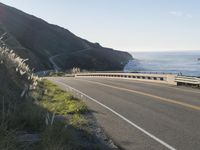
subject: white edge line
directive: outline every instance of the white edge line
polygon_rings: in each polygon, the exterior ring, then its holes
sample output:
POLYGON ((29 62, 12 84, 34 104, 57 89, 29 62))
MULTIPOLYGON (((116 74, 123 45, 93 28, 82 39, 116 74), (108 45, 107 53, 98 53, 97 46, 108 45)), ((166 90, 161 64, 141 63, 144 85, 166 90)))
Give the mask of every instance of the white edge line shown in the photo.
POLYGON ((140 127, 123 116, 112 109, 105 105, 93 98, 78 90, 70 86, 59 81, 55 81, 54 79, 54 81, 70 88, 81 94, 95 102, 103 107, 107 109, 119 117, 133 126, 139 130, 153 139, 159 143, 163 145, 167 148, 171 150, 176 150, 176 149, 160 139, 150 133, 144 129, 140 127))

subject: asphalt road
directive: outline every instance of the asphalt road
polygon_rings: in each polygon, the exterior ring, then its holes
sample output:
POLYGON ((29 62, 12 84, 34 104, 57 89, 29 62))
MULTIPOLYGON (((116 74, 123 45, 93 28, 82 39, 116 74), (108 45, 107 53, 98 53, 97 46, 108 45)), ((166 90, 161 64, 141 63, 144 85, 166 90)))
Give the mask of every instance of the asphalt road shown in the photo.
POLYGON ((182 87, 145 82, 123 79, 99 78, 82 78, 50 78, 54 83, 58 84, 61 88, 65 88, 65 86, 70 86, 91 97, 91 99, 86 100, 86 103, 93 113, 100 125, 116 144, 123 149, 129 150, 140 149, 156 150, 169 149, 192 150, 200 150, 200 90, 182 87))

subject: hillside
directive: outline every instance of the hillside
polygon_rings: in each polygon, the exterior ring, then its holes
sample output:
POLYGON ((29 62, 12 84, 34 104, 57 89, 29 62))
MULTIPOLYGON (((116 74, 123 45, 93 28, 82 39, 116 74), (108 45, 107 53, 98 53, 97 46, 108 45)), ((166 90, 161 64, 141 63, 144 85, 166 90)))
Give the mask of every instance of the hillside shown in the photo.
POLYGON ((102 137, 98 136, 97 130, 99 128, 83 101, 74 97, 70 94, 60 89, 50 81, 33 76, 31 71, 23 59, 22 59, 11 50, 0 40, 0 98, 0 150, 53 150, 62 150, 66 149, 77 150, 84 150, 103 149, 107 150, 112 148, 110 143, 104 141, 105 137, 102 132, 102 137))
POLYGON ((7 71, 9 70, 5 67, 6 66, 1 64, 0 67, 0 79, 1 87, 2 87, 4 88, 0 88, 0 100, 4 99, 2 98, 12 99, 14 96, 17 100, 20 96, 20 94, 22 90, 22 85, 20 84, 16 84, 18 83, 16 79, 12 79, 14 78, 13 74, 12 76, 10 71, 7 71))
POLYGON ((28 64, 37 71, 42 70, 52 69, 52 65, 49 59, 52 56, 58 55, 54 61, 57 62, 62 69, 69 69, 74 67, 78 67, 82 69, 95 70, 122 70, 124 66, 132 57, 131 55, 126 52, 117 51, 112 49, 102 47, 97 43, 92 43, 79 37, 78 37, 66 29, 55 25, 50 24, 41 19, 38 18, 11 7, 5 5, 0 2, 0 34, 5 34, 3 39, 10 48, 14 49, 17 54, 23 58, 29 58, 28 64))

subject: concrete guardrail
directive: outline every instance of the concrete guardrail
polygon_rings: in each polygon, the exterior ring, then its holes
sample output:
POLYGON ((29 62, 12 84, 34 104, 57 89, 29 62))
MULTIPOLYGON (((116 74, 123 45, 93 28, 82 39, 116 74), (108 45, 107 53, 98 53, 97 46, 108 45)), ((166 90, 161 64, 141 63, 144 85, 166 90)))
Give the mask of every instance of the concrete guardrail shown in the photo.
POLYGON ((172 74, 150 74, 144 73, 146 74, 136 73, 79 73, 74 76, 76 77, 101 77, 116 78, 120 78, 136 80, 146 81, 160 83, 164 83, 173 85, 177 85, 177 81, 176 83, 175 80, 176 75, 172 74))
POLYGON ((199 86, 200 88, 200 78, 195 77, 183 76, 178 76, 174 74, 152 74, 144 73, 146 74, 140 73, 78 73, 80 74, 76 74, 75 77, 101 77, 118 78, 122 78, 135 80, 139 80, 152 82, 163 83, 174 85, 178 85, 183 84, 199 86))
POLYGON ((176 81, 178 85, 181 84, 195 85, 200 86, 200 78, 195 77, 181 76, 176 76, 175 79, 175 83, 176 81))

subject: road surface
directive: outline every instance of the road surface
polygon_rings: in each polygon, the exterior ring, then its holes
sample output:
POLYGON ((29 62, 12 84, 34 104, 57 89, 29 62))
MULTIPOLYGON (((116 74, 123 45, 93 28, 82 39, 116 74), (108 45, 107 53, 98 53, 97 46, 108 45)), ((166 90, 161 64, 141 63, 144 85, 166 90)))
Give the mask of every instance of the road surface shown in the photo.
POLYGON ((77 77, 79 78, 50 78, 50 80, 57 84, 62 88, 65 89, 65 87, 70 86, 89 96, 91 100, 86 100, 86 103, 93 113, 100 125, 116 144, 123 149, 130 150, 138 149, 159 150, 169 149, 192 150, 200 150, 200 90, 161 84, 137 81, 125 79, 95 78, 77 77))

